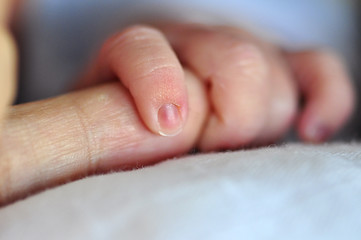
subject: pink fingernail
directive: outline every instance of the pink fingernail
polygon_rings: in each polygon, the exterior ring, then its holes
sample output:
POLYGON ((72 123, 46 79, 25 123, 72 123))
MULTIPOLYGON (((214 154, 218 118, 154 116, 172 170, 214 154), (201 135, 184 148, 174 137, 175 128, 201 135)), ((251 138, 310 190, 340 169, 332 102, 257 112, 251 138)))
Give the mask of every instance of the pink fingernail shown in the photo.
POLYGON ((165 104, 159 109, 158 114, 158 120, 160 131, 159 129, 159 134, 163 136, 174 136, 180 133, 182 129, 183 124, 182 123, 182 118, 179 109, 176 105, 172 104, 165 104))
POLYGON ((311 141, 316 142, 322 142, 326 140, 331 136, 332 132, 329 128, 324 125, 320 124, 321 125, 316 125, 308 127, 306 133, 307 136, 311 141))

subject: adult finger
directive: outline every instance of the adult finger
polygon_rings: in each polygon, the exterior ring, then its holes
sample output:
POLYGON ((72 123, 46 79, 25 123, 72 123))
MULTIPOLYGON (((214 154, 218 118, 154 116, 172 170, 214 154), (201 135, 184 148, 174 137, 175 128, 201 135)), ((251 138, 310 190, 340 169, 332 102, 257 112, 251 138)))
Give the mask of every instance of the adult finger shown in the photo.
POLYGON ((349 118, 353 111, 355 103, 355 96, 351 82, 343 63, 335 54, 324 51, 302 51, 304 52, 289 53, 288 56, 289 61, 299 85, 301 91, 305 98, 305 105, 300 116, 298 127, 298 133, 303 140, 314 142, 324 141, 331 136, 342 127, 345 122, 349 118))
POLYGON ((190 94, 190 111, 188 120, 181 134, 168 138, 152 134, 144 125, 138 115, 131 97, 126 89, 119 83, 112 83, 55 98, 13 107, 0 140, 0 151, 1 155, 0 168, 0 203, 4 204, 27 195, 32 192, 91 174, 126 168, 132 168, 145 165, 178 155, 186 153, 196 142, 208 111, 205 91, 202 86, 194 76, 187 74, 187 83, 190 94))
POLYGON ((143 120, 150 130, 158 134, 166 136, 172 136, 178 134, 182 129, 186 120, 188 110, 187 95, 182 68, 175 54, 162 33, 155 29, 147 26, 133 26, 116 35, 106 42, 100 53, 95 65, 82 83, 82 85, 90 85, 102 81, 117 78, 128 88, 135 101, 138 110, 143 120))
POLYGON ((180 58, 185 64, 193 69, 200 77, 209 83, 210 90, 210 97, 213 109, 213 113, 210 118, 200 143, 201 150, 214 150, 222 148, 234 148, 246 145, 252 142, 260 133, 266 121, 266 114, 268 106, 270 83, 267 79, 269 72, 268 66, 262 52, 258 46, 241 37, 241 33, 237 36, 218 29, 208 28, 204 26, 190 25, 171 25, 169 26, 161 26, 180 58))

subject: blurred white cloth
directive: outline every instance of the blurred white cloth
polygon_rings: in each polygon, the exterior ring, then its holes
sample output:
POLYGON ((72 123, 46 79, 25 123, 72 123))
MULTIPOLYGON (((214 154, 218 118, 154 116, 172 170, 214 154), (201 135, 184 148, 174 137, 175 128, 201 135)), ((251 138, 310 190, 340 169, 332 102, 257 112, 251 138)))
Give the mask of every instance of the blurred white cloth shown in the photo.
POLYGON ((289 145, 252 150, 191 156, 170 160, 154 166, 128 172, 122 172, 88 178, 52 189, 24 200, 0 209, 0 239, 37 239, 115 239, 134 240, 165 239, 180 240, 205 239, 210 240, 255 239, 303 239, 361 239, 361 144, 333 144, 319 146, 289 145))

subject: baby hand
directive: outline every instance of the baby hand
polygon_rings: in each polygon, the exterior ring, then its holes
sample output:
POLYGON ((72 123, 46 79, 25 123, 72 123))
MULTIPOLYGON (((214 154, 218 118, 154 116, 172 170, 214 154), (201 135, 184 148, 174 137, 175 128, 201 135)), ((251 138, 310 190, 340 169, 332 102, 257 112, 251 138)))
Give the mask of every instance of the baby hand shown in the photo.
POLYGON ((315 51, 292 53, 286 53, 271 44, 265 42, 238 28, 180 24, 159 25, 162 33, 156 29, 144 26, 131 27, 116 35, 105 43, 95 65, 82 84, 87 85, 113 78, 120 79, 129 90, 133 97, 141 117, 150 130, 161 135, 175 135, 180 132, 186 120, 188 111, 187 97, 182 68, 168 41, 169 41, 183 64, 191 69, 204 83, 208 90, 209 102, 211 106, 210 113, 199 142, 200 150, 234 149, 241 146, 266 144, 275 141, 284 135, 298 116, 297 126, 299 134, 303 140, 317 142, 325 140, 340 128, 350 116, 354 106, 354 94, 348 77, 342 63, 336 56, 327 52, 315 51), (298 112, 298 101, 300 96, 305 96, 305 107, 298 112))
POLYGON ((350 80, 342 63, 334 54, 323 51, 308 51, 293 53, 286 53, 271 44, 265 42, 238 28, 224 27, 210 27, 199 25, 172 24, 161 27, 171 43, 183 64, 191 69, 208 85, 209 99, 212 109, 199 144, 202 150, 214 150, 224 148, 228 149, 251 144, 259 145, 275 141, 284 135, 296 118, 298 134, 304 141, 319 142, 325 140, 342 127, 353 111, 354 105, 354 94, 350 80), (298 111, 298 101, 300 96, 305 97, 305 105, 298 111))

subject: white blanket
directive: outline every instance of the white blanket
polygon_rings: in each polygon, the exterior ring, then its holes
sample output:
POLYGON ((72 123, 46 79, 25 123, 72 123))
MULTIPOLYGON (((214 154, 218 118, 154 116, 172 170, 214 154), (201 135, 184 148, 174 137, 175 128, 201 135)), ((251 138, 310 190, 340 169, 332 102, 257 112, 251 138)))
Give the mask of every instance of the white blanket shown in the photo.
POLYGON ((154 166, 138 170, 91 177, 52 189, 0 209, 0 239, 131 239, 208 239, 350 239, 361 239, 361 145, 357 143, 310 146, 298 144, 252 150, 189 156, 164 162, 154 166))

